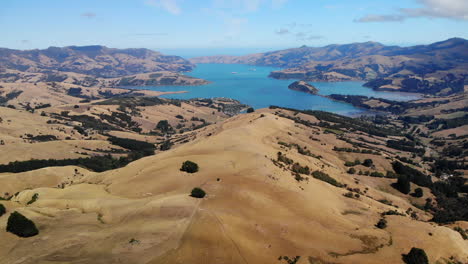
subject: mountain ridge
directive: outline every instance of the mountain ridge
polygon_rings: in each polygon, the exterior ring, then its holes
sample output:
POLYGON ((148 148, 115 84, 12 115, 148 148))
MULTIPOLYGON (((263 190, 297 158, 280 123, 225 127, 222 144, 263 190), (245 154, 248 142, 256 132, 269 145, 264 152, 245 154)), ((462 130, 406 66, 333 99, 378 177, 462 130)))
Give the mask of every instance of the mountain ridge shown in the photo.
POLYGON ((119 77, 135 74, 163 71, 182 72, 192 71, 195 66, 187 60, 178 56, 164 55, 162 53, 143 48, 122 49, 110 48, 99 45, 94 45, 90 46, 80 46, 50 47, 46 49, 20 50, 0 48, 0 68, 30 72, 41 72, 53 70, 91 75, 104 78, 119 77))
POLYGON ((468 40, 460 38, 452 38, 447 40, 433 43, 428 45, 421 45, 409 47, 389 46, 374 42, 354 43, 341 45, 335 44, 319 47, 302 47, 241 56, 220 56, 198 57, 189 60, 193 63, 238 63, 262 66, 270 66, 283 68, 282 70, 271 72, 270 77, 280 79, 300 79, 308 81, 375 81, 366 85, 377 90, 387 90, 433 94, 449 94, 461 92, 466 84, 466 77, 468 73, 468 40), (375 86, 376 80, 383 85, 375 86))

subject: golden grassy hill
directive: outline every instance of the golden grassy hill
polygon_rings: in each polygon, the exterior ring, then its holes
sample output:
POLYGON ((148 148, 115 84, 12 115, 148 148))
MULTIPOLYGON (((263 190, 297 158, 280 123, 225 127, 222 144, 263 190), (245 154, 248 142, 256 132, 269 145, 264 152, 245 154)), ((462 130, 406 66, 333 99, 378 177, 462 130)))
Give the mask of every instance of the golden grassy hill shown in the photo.
MULTIPOLYGON (((281 263, 279 256, 302 256, 297 263, 402 263, 402 255, 415 246, 426 250, 431 263, 442 263, 452 257, 462 262, 468 262, 468 242, 450 228, 423 221, 430 218, 426 213, 412 206, 406 196, 387 189, 390 180, 347 174, 343 163, 348 157, 338 155, 332 150, 334 146, 347 146, 345 142, 337 140, 335 134, 327 134, 320 128, 312 129, 273 114, 271 109, 236 117, 198 130, 196 139, 171 150, 138 160, 120 169, 99 173, 90 173, 80 168, 66 167, 57 170, 48 168, 35 171, 15 174, 0 174, 0 183, 10 193, 20 192, 9 201, 2 202, 9 212, 17 210, 35 222, 40 232, 38 236, 23 239, 4 231, 8 213, 0 218, 0 263, 232 263, 281 263), (351 188, 359 188, 361 194, 358 199, 345 197, 346 190, 308 176, 298 182, 289 169, 277 162, 279 151, 289 158, 311 169, 322 171, 351 188), (387 216, 388 226, 385 230, 374 227, 382 212, 395 209, 405 215, 387 216), (180 171, 181 163, 187 160, 195 161, 200 167, 199 172, 191 174, 180 171), (307 147, 313 155, 301 155, 296 149, 279 145, 279 141, 307 147), (191 198, 189 194, 193 187, 201 187, 208 193, 204 199, 191 198), (410 207, 422 220, 415 220, 404 213, 410 207), (27 205, 36 192, 38 196, 37 202, 27 205), (383 199, 393 202, 393 207, 378 201, 383 199), (56 186, 62 182, 66 182, 63 189, 56 186)), ((388 167, 389 162, 384 155, 371 157, 379 170, 388 167)))
POLYGON ((222 121, 229 117, 232 109, 246 108, 236 101, 229 101, 221 99, 211 100, 207 103, 195 100, 172 104, 157 98, 136 97, 138 98, 117 98, 83 103, 73 102, 56 106, 50 106, 29 111, 4 107, 0 107, 0 165, 15 161, 22 161, 34 159, 57 159, 76 158, 113 153, 118 156, 127 151, 106 141, 109 135, 124 138, 129 138, 152 143, 158 143, 166 139, 163 134, 155 134, 155 126, 162 120, 166 120, 179 134, 173 136, 174 144, 195 137, 193 133, 180 133, 184 131, 190 131, 209 124, 222 121), (105 126, 111 129, 103 132, 99 128, 105 126), (223 104, 224 109, 216 108, 223 104), (114 118, 118 112, 118 118, 114 118))

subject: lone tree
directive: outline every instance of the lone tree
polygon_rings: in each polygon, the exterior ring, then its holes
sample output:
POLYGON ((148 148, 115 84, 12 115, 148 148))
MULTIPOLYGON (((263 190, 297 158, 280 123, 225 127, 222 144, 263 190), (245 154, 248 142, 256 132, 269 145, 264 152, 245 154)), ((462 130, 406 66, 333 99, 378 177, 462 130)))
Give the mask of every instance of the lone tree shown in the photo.
POLYGON ((9 216, 7 224, 6 231, 10 232, 20 237, 31 237, 37 235, 39 232, 34 223, 30 220, 21 214, 15 211, 9 216))
POLYGON ((161 131, 161 132, 165 133, 169 132, 173 130, 172 126, 169 124, 168 120, 161 120, 161 122, 160 120, 156 126, 156 129, 161 131))
POLYGON ((191 196, 195 198, 204 198, 206 196, 206 192, 200 188, 196 187, 197 188, 192 189, 191 193, 190 197, 191 196))
POLYGON ((4 215, 6 213, 6 209, 3 204, 0 204, 0 217, 4 215))
POLYGON ((407 264, 427 264, 429 263, 428 258, 424 250, 423 249, 415 248, 413 247, 407 255, 403 254, 403 261, 407 264))
POLYGON ((410 191, 410 182, 407 176, 405 175, 400 175, 397 180, 396 185, 395 187, 401 192, 405 194, 408 194, 410 191))
POLYGON ((363 166, 370 167, 373 165, 373 160, 371 159, 365 159, 363 163, 362 164, 363 166))
POLYGON ((253 113, 255 111, 254 108, 251 107, 247 109, 247 113, 253 113))
POLYGON ((375 225, 377 228, 384 229, 387 227, 387 223, 386 219, 382 218, 381 218, 377 224, 375 225))
POLYGON ((419 198, 423 196, 423 190, 420 188, 416 188, 413 194, 411 195, 418 198, 419 198))
POLYGON ((198 172, 199 168, 197 164, 191 161, 185 161, 180 169, 182 171, 184 171, 190 173, 194 173, 198 172))

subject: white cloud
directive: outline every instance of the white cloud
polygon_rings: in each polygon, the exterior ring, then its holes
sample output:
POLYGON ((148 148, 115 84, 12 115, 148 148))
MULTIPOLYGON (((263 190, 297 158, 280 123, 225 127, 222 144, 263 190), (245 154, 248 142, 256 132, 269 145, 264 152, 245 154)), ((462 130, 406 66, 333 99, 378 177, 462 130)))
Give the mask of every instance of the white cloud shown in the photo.
POLYGON ((368 22, 394 22, 403 21, 407 18, 405 16, 399 15, 367 15, 359 19, 355 20, 355 22, 365 23, 368 22))
POLYGON ((278 30, 274 32, 279 35, 284 35, 292 33, 287 29, 285 28, 281 28, 278 30))
POLYGON ((269 6, 272 8, 279 9, 290 0, 213 0, 213 8, 218 9, 229 9, 233 11, 248 12, 254 12, 258 11, 261 7, 265 6, 269 6))
POLYGON ((417 0, 424 6, 421 8, 405 8, 401 9, 402 12, 411 17, 440 17, 447 18, 464 20, 468 20, 468 0, 417 0))
POLYGON ((422 5, 418 8, 400 8, 398 14, 382 15, 371 14, 355 20, 355 22, 394 22, 403 21, 409 18, 421 17, 438 18, 443 18, 457 20, 464 20, 468 21, 468 0, 415 0, 422 5))
POLYGON ((157 7, 158 8, 164 9, 166 11, 172 14, 177 15, 181 14, 182 10, 181 9, 180 4, 178 0, 146 0, 146 4, 157 7))
POLYGON ((96 13, 92 12, 84 12, 86 13, 82 13, 81 16, 85 18, 91 19, 96 17, 96 13))
POLYGON ((289 36, 295 37, 296 40, 301 41, 309 41, 313 40, 324 39, 325 37, 321 35, 317 35, 313 28, 315 26, 311 24, 302 24, 294 22, 293 22, 289 24, 288 24, 283 27, 282 27, 275 31, 275 34, 285 36, 289 36))

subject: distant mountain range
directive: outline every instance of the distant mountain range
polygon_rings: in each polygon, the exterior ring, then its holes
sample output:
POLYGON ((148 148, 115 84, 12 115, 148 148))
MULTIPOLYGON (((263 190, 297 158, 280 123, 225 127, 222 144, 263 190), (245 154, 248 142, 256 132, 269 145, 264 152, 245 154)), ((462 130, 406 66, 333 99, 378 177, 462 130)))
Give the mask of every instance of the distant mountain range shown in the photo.
POLYGON ((323 47, 303 47, 241 56, 220 56, 198 57, 189 60, 193 63, 237 63, 264 66, 271 66, 285 68, 283 70, 272 72, 269 77, 280 79, 301 79, 309 81, 341 81, 360 80, 369 81, 365 85, 378 90, 396 90, 410 92, 418 92, 430 94, 449 94, 462 91, 467 83, 466 77, 468 73, 468 41, 460 38, 454 38, 428 45, 421 45, 409 47, 389 46, 374 42, 357 43, 342 45, 330 45, 323 47))
POLYGON ((86 46, 52 47, 41 50, 17 50, 0 48, 0 69, 4 69, 16 70, 24 72, 45 72, 50 71, 71 72, 106 78, 115 77, 119 77, 142 73, 158 72, 162 71, 181 72, 191 71, 194 67, 192 63, 178 56, 169 56, 147 49, 115 49, 97 45, 95 46, 86 46))
POLYGON ((68 47, 52 47, 42 50, 17 50, 0 48, 0 106, 7 106, 31 109, 45 105, 57 105, 66 101, 76 103, 83 100, 92 100, 108 98, 115 96, 146 95, 159 95, 162 93, 154 93, 132 89, 114 89, 134 86, 187 85, 200 85, 208 83, 204 80, 185 75, 184 72, 190 71, 196 66, 189 61, 177 56, 169 56, 147 49, 117 49, 100 46, 70 46, 68 47))

